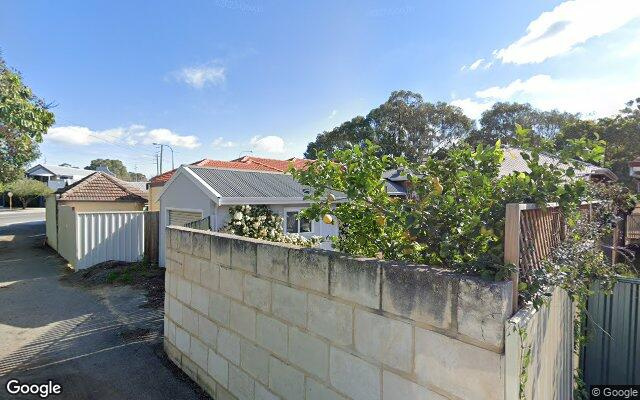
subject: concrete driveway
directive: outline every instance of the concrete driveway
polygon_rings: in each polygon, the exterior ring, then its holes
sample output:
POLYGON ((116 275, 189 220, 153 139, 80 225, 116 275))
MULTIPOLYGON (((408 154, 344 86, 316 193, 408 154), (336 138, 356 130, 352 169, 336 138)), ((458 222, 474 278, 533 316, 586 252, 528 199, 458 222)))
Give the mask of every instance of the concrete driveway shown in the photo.
MULTIPOLYGON (((91 291, 61 283, 59 277, 65 273, 65 263, 56 253, 44 246, 44 212, 0 212, 0 385, 0 398, 17 398, 7 393, 6 382, 18 378, 22 383, 41 384, 50 380, 62 386, 62 394, 49 398, 64 399, 199 399, 208 397, 165 358, 161 343, 163 311, 141 306, 145 303, 145 294, 129 287, 106 287, 91 291)), ((33 394, 24 398, 39 398, 33 394)))

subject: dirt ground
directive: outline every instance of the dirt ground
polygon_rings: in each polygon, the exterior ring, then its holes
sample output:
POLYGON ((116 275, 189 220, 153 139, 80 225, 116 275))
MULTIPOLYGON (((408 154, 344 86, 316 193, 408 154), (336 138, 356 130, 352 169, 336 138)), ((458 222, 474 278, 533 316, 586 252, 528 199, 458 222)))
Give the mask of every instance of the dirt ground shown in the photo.
POLYGON ((164 269, 151 265, 147 265, 143 263, 132 263, 117 261, 109 261, 75 272, 69 270, 60 278, 63 283, 91 288, 96 288, 108 286, 130 286, 143 291, 146 295, 147 301, 145 306, 157 309, 163 309, 164 303, 164 269))

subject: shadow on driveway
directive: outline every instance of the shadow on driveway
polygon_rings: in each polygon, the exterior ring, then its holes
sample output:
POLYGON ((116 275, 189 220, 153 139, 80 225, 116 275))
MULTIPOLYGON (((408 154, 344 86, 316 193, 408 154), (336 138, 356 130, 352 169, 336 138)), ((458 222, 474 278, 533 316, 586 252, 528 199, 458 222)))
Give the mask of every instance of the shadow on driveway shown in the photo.
POLYGON ((44 223, 13 223, 0 229, 0 386, 0 398, 17 398, 6 393, 6 381, 18 378, 21 382, 42 384, 50 380, 61 385, 64 393, 54 398, 63 399, 198 399, 209 397, 166 359, 162 346, 162 325, 163 311, 143 306, 146 301, 144 293, 126 286, 104 287, 92 290, 62 284, 59 279, 65 272, 65 262, 54 252, 43 245, 44 223))

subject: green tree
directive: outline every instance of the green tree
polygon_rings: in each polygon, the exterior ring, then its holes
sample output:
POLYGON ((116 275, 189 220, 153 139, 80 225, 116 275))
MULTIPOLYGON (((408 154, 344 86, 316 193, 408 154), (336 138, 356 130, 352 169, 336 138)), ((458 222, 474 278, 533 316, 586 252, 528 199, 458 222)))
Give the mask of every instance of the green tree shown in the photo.
POLYGON ((0 56, 0 182, 9 182, 23 175, 24 166, 39 156, 38 146, 47 130, 55 122, 54 115, 47 109, 51 108, 45 102, 34 95, 31 89, 23 84, 21 76, 7 66, 4 60, 0 56))
POLYGON ((54 193, 52 189, 42 182, 33 179, 23 178, 7 184, 6 190, 12 192, 14 197, 20 201, 23 209, 27 206, 30 201, 40 196, 45 196, 54 193))
POLYGON ((499 140, 508 145, 513 145, 516 139, 516 124, 530 130, 535 138, 554 138, 566 124, 579 121, 578 115, 556 110, 546 111, 539 110, 526 103, 519 103, 497 102, 489 109, 483 112, 478 122, 480 126, 469 135, 468 142, 473 145, 482 144, 489 145, 499 140))
POLYGON ((419 161, 440 148, 445 147, 465 137, 472 128, 472 120, 465 116, 460 108, 441 102, 433 103, 425 102, 420 94, 409 91, 394 91, 385 103, 370 111, 366 117, 358 116, 329 131, 319 134, 314 142, 309 143, 305 156, 313 159, 320 150, 330 157, 334 152, 348 148, 353 145, 363 145, 367 139, 379 146, 379 155, 386 154, 402 156, 411 161, 419 161))
POLYGON ((334 152, 331 158, 319 151, 317 160, 304 171, 292 171, 293 176, 301 183, 312 188, 309 198, 311 206, 302 213, 304 217, 314 220, 334 215, 340 223, 340 233, 333 241, 338 250, 358 255, 394 260, 398 259, 460 269, 487 277, 503 278, 505 273, 502 262, 505 208, 507 203, 537 203, 558 202, 567 215, 578 208, 582 201, 588 199, 587 182, 581 179, 573 179, 580 161, 600 161, 604 152, 603 143, 582 138, 568 141, 567 146, 555 154, 562 162, 562 166, 540 163, 541 152, 553 152, 554 141, 545 139, 536 145, 537 137, 529 130, 516 125, 516 140, 519 147, 528 149, 525 156, 530 172, 501 176, 499 172, 504 156, 499 141, 492 146, 479 145, 475 149, 464 143, 444 150, 418 163, 407 162, 403 157, 387 155, 379 156, 380 147, 370 142, 334 152), (382 176, 385 170, 404 168, 408 178, 408 192, 406 197, 389 196, 382 176), (344 202, 336 202, 332 192, 343 192, 348 200, 344 202))
POLYGON ((144 174, 140 173, 133 172, 129 172, 128 175, 128 181, 137 182, 145 182, 147 181, 147 177, 144 174))
POLYGON ((640 98, 627 102, 625 107, 616 115, 612 117, 599 119, 598 124, 601 134, 601 138, 608 143, 606 158, 608 167, 617 175, 619 179, 629 187, 633 187, 632 179, 629 174, 628 163, 640 155, 640 98))
POLYGON ((106 167, 120 179, 125 180, 129 180, 129 174, 127 170, 122 161, 114 159, 95 159, 90 162, 90 164, 84 168, 87 170, 97 170, 99 166, 106 167))

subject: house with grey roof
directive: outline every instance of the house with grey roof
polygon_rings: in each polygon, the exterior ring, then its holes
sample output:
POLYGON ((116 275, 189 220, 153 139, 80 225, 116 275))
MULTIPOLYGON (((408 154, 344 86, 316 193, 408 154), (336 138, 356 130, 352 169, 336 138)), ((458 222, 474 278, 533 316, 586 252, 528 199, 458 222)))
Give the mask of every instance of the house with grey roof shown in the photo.
POLYGON ((266 205, 275 213, 283 217, 283 228, 285 233, 307 236, 328 236, 337 235, 338 229, 336 225, 329 225, 319 221, 308 221, 298 218, 298 213, 310 203, 303 198, 308 194, 310 189, 300 184, 290 175, 277 172, 254 171, 226 168, 182 165, 164 186, 159 196, 160 208, 160 228, 159 239, 160 251, 159 264, 164 267, 165 227, 171 225, 183 226, 191 222, 209 217, 211 230, 218 230, 226 226, 229 219, 229 208, 236 205, 266 205))
MULTIPOLYGON (((504 159, 500 167, 499 176, 507 176, 515 172, 521 172, 526 173, 531 172, 523 155, 523 150, 510 147, 504 147, 504 159)), ((411 172, 403 169, 393 169, 386 171, 383 175, 388 193, 393 196, 405 196, 407 193, 408 174, 411 172)), ((604 182, 614 182, 619 179, 611 170, 584 162, 578 162, 579 166, 576 170, 576 178, 604 182)), ((569 165, 564 164, 557 158, 550 155, 540 154, 540 163, 550 165, 555 165, 564 169, 569 168, 569 165)))
POLYGON ((37 164, 26 171, 27 177, 38 180, 47 184, 47 186, 54 190, 57 190, 82 179, 94 173, 95 171, 66 166, 62 166, 47 164, 37 164))

